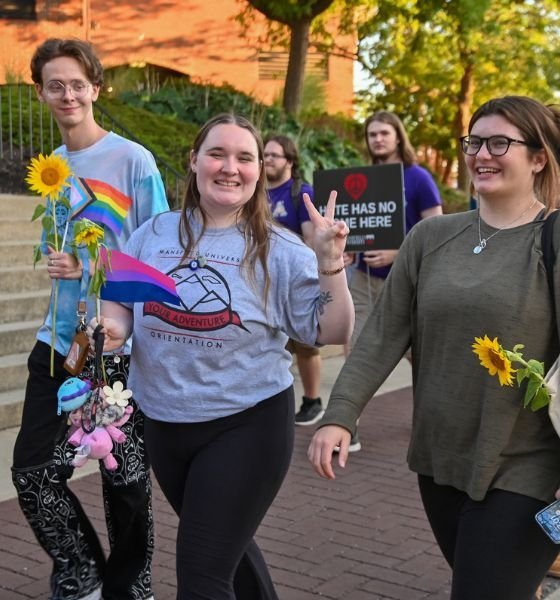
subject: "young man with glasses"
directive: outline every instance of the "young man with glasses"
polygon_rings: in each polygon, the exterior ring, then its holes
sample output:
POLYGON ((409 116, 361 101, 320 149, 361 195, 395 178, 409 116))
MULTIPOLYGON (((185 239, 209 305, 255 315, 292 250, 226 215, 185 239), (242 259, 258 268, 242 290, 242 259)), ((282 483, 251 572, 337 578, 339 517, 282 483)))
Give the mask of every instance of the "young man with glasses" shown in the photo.
MULTIPOLYGON (((313 199, 313 188, 303 181, 299 169, 299 157, 296 145, 289 137, 282 135, 274 135, 266 140, 264 152, 265 166, 267 178, 267 188, 273 217, 280 223, 294 232, 302 236, 307 245, 311 245, 313 228, 302 198, 304 193, 308 193, 313 199)), ((295 355, 303 389, 302 405, 295 417, 295 424, 304 426, 312 425, 318 422, 324 413, 320 392, 321 358, 319 349, 305 345, 291 339, 286 348, 295 355)))
MULTIPOLYGON (((154 542, 149 465, 143 442, 143 415, 135 405, 131 419, 122 428, 127 437, 127 441, 114 447, 117 469, 111 472, 101 466, 104 506, 111 554, 105 560, 100 542, 80 503, 67 486, 67 481, 72 474, 74 451, 66 442, 66 415, 57 416, 57 390, 70 374, 62 367, 78 323, 76 314, 83 278, 83 266, 71 252, 72 217, 62 203, 57 203, 57 226, 68 231, 67 243, 60 253, 49 249, 47 269, 51 278, 59 283, 56 317, 54 376, 50 373, 51 340, 55 307, 52 300, 28 362, 29 372, 21 426, 14 448, 13 479, 21 508, 40 544, 53 560, 49 600, 152 600, 151 565, 154 542)), ((120 234, 106 227, 104 241, 110 248, 122 250, 130 234, 153 215, 168 209, 164 187, 153 157, 145 148, 101 127, 95 120, 93 109, 103 82, 103 69, 90 44, 79 40, 49 39, 36 49, 31 62, 32 77, 39 100, 47 105, 54 117, 61 133, 63 145, 55 152, 67 159, 75 176, 100 184, 108 196, 126 198, 131 204, 120 234)), ((118 380, 127 381, 129 354, 122 354, 105 361, 110 385, 118 380)), ((89 301, 88 316, 96 313, 89 301)))

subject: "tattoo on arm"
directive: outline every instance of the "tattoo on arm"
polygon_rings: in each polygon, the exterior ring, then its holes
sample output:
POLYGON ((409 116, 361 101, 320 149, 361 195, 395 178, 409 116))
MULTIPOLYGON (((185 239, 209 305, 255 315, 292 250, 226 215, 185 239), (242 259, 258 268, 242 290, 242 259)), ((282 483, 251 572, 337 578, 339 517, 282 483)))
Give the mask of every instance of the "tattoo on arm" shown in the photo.
POLYGON ((325 291, 327 292, 320 292, 320 294, 317 303, 317 308, 318 312, 320 315, 324 314, 324 309, 325 305, 333 301, 333 298, 330 291, 325 291))

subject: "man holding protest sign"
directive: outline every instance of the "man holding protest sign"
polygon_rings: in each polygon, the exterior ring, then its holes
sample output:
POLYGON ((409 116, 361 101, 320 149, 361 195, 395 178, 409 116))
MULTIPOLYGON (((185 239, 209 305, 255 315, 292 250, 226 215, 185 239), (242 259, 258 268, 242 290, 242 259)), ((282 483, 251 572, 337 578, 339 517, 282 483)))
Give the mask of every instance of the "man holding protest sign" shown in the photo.
MULTIPOLYGON (((373 165, 402 163, 405 204, 405 228, 407 233, 419 221, 428 217, 442 214, 441 200, 439 191, 430 173, 425 169, 417 164, 416 155, 400 118, 392 112, 378 111, 366 119, 364 127, 367 146, 373 165)), ((371 249, 355 255, 354 260, 356 267, 350 282, 350 288, 356 313, 355 324, 350 347, 354 345, 377 298, 399 250, 371 249)), ((356 451, 361 448, 356 431, 352 437, 350 449, 356 451)))

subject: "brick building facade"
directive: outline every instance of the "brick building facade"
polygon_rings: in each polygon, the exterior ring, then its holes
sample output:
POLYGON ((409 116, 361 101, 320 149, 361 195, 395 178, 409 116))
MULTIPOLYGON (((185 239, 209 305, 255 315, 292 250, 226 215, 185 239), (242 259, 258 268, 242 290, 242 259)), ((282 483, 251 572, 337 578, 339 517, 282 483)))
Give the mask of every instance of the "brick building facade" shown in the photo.
MULTIPOLYGON (((12 81, 29 81, 29 61, 34 48, 48 37, 77 37, 90 40, 95 46, 105 67, 149 64, 173 70, 190 76, 193 81, 218 85, 226 83, 267 103, 281 96, 288 53, 259 47, 257 37, 264 32, 264 19, 259 20, 245 36, 235 17, 242 9, 242 4, 237 0, 0 0, 0 84, 12 81)), ((328 112, 351 114, 353 94, 353 65, 351 60, 310 52, 307 69, 323 81, 328 112)), ((344 41, 350 49, 354 41, 349 38, 344 41)))

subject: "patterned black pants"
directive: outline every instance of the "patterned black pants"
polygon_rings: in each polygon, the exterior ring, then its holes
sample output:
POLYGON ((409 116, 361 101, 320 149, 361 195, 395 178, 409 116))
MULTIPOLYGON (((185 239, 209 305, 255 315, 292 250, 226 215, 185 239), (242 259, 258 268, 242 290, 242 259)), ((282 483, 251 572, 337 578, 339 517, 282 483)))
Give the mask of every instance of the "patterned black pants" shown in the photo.
MULTIPOLYGON (((66 485, 74 470, 70 464, 75 450, 66 443, 66 414, 57 417, 57 389, 69 375, 62 367, 64 357, 55 352, 55 377, 50 376, 50 347, 38 341, 28 360, 29 373, 21 427, 15 444, 12 471, 20 505, 40 544, 54 561, 51 579, 51 600, 79 600, 103 584, 103 600, 142 600, 151 597, 151 564, 154 542, 150 471, 143 439, 144 417, 135 405, 131 420, 121 427, 127 438, 123 444, 115 444, 113 452, 118 464, 116 471, 109 472, 101 465, 104 506, 111 554, 105 559, 97 536, 78 500, 66 485)), ((121 357, 116 364, 111 358, 104 359, 109 386, 119 379, 126 383, 129 357, 121 357)))

